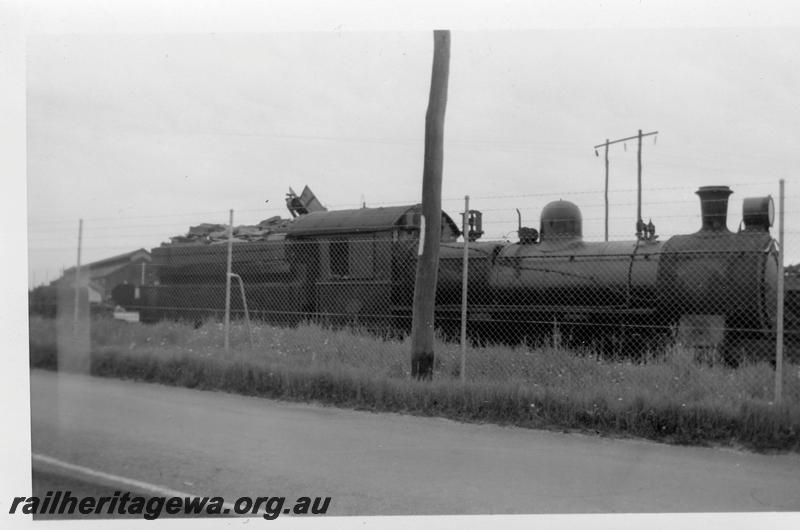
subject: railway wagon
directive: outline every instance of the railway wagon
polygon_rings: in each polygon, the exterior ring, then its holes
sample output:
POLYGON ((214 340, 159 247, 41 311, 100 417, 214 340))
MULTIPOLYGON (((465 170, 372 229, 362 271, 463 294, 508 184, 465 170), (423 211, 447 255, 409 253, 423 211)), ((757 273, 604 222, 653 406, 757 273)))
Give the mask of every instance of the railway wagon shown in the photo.
MULTIPOLYGON (((290 324, 310 320, 326 323, 392 327, 403 329, 409 325, 420 224, 421 205, 313 212, 298 217, 270 241, 232 243, 232 270, 235 275, 230 305, 234 314, 243 314, 245 299, 250 314, 270 322, 290 324), (239 277, 246 296, 241 297, 238 285, 239 277)), ((153 264, 159 281, 144 290, 144 321, 154 321, 164 318, 200 320, 219 315, 224 308, 227 244, 166 245, 153 249, 153 264)), ((462 247, 455 243, 460 232, 451 218, 442 213, 442 270, 439 276, 437 300, 442 304, 452 305, 460 300, 462 247)), ((477 248, 470 250, 476 278, 481 278, 481 255, 477 248)))

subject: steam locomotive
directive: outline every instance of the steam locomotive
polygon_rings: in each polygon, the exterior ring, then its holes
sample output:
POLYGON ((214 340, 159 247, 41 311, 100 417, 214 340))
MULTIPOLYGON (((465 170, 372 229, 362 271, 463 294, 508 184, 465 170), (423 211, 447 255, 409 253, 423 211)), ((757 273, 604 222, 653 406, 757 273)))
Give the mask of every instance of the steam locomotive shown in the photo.
MULTIPOLYGON (((659 240, 652 225, 640 224, 636 240, 620 242, 584 242, 581 212, 574 203, 558 200, 542 209, 539 230, 520 227, 518 242, 481 242, 481 212, 468 212, 470 231, 462 235, 453 219, 443 212, 435 320, 445 333, 453 332, 460 323, 464 243, 458 237, 468 239, 468 316, 470 335, 477 340, 519 341, 546 338, 609 352, 649 349, 666 342, 679 342, 695 349, 720 351, 734 365, 755 341, 768 341, 775 324, 778 251, 769 231, 775 212, 771 196, 744 199, 742 224, 736 233, 727 228, 728 196, 733 192, 726 186, 706 186, 698 189, 703 224, 697 232, 659 240)), ((419 205, 301 213, 264 241, 233 243, 232 273, 242 286, 231 295, 232 312, 256 317, 285 325, 311 319, 334 325, 350 324, 404 331, 410 327, 421 210, 419 205)), ((219 313, 225 290, 227 245, 164 245, 151 251, 157 282, 142 289, 142 321, 168 318, 202 319, 219 313)))

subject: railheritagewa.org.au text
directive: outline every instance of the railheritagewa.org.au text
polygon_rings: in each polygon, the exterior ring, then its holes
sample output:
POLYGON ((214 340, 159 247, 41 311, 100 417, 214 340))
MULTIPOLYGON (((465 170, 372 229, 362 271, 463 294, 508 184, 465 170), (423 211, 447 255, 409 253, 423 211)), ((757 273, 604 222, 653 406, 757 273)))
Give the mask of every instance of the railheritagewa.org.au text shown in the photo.
POLYGON ((140 496, 127 492, 115 491, 112 496, 73 496, 71 491, 48 491, 44 497, 13 497, 9 514, 56 515, 106 515, 110 517, 129 515, 139 515, 145 519, 152 520, 159 518, 163 514, 175 516, 229 516, 259 515, 268 520, 275 519, 283 514, 299 516, 308 515, 325 515, 330 507, 331 497, 312 497, 302 496, 288 502, 286 497, 274 496, 239 497, 232 504, 220 496, 203 497, 195 496, 140 496))

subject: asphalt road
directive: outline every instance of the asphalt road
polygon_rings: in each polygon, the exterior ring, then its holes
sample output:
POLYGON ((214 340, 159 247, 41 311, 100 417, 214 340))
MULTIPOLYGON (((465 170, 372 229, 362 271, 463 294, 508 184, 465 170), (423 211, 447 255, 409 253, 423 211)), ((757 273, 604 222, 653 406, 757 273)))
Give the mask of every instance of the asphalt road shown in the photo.
MULTIPOLYGON (((199 495, 220 495, 230 502, 241 496, 332 496, 329 514, 342 515, 647 512, 800 511, 800 454, 762 455, 725 449, 680 447, 635 440, 623 440, 486 425, 462 424, 448 420, 356 411, 116 380, 31 371, 32 453, 105 473, 199 495)), ((39 471, 57 474, 57 467, 39 471)))

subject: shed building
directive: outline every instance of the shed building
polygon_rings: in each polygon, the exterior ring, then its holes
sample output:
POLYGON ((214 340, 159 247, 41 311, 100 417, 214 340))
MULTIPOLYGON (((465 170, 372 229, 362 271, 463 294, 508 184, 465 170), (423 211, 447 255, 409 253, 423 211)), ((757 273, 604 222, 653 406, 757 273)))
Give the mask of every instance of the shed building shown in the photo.
MULTIPOLYGON (((89 302, 100 303, 110 301, 112 291, 117 285, 126 284, 138 287, 145 283, 150 276, 148 272, 148 265, 151 261, 151 253, 144 248, 81 265, 81 287, 89 288, 89 302)), ((63 288, 75 288, 75 266, 65 270, 61 277, 53 281, 51 285, 63 288)))

